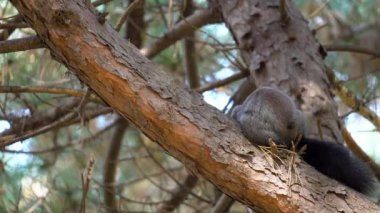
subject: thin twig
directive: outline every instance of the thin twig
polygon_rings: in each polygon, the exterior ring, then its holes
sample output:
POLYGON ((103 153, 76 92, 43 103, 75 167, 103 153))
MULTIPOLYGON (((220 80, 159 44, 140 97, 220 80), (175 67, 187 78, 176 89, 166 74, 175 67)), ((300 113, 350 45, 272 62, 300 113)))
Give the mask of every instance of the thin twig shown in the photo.
POLYGON ((115 29, 118 33, 119 32, 122 26, 126 21, 131 13, 132 12, 141 4, 142 0, 136 0, 132 2, 128 7, 124 13, 117 22, 116 27, 115 25, 115 29))
POLYGON ((82 184, 82 197, 79 212, 81 213, 85 213, 86 209, 86 199, 90 184, 90 183, 93 173, 95 162, 95 158, 92 156, 91 156, 87 163, 87 165, 84 171, 81 176, 82 184))

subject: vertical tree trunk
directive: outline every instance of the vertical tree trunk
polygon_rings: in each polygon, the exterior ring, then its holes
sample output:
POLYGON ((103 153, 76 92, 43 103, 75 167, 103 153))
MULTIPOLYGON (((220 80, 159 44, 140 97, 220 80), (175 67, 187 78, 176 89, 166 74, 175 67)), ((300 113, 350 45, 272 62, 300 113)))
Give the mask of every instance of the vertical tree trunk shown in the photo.
POLYGON ((325 71, 325 66, 323 62, 325 52, 308 28, 307 22, 294 5, 292 1, 282 0, 253 0, 249 1, 241 0, 213 0, 213 5, 222 11, 224 20, 227 25, 230 29, 239 48, 242 56, 249 68, 251 74, 250 79, 258 87, 271 85, 278 87, 289 94, 306 116, 309 130, 308 137, 338 142, 342 142, 342 137, 340 133, 340 125, 337 115, 336 108, 332 99, 332 95, 329 91, 329 83, 325 71))

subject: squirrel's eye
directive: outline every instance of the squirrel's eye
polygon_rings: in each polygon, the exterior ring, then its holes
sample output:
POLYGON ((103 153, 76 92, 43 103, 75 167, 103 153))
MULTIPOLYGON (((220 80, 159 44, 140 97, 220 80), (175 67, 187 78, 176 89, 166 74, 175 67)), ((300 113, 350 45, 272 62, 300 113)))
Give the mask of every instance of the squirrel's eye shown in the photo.
POLYGON ((294 129, 295 125, 295 122, 289 122, 287 125, 287 129, 294 129))

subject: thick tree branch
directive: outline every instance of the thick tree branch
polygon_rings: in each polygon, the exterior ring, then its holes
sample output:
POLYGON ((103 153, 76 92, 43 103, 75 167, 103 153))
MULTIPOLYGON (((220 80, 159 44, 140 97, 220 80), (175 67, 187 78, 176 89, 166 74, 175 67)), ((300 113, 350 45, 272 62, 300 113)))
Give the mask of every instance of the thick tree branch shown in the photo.
POLYGON ((68 0, 64 1, 54 0, 12 0, 12 2, 57 58, 61 61, 106 102, 122 115, 129 119, 150 138, 158 143, 172 155, 182 162, 193 172, 201 175, 216 185, 224 192, 236 199, 251 206, 257 206, 269 212, 284 212, 305 211, 323 208, 327 211, 343 211, 372 212, 379 211, 378 207, 353 191, 322 175, 303 163, 297 164, 296 174, 300 182, 291 186, 287 185, 288 176, 286 166, 271 167, 259 151, 244 138, 235 124, 223 114, 203 101, 200 95, 182 88, 177 82, 140 54, 138 50, 123 39, 107 24, 98 23, 95 10, 83 1, 68 0), (345 196, 347 202, 328 204, 323 200, 345 196), (354 202, 364 204, 356 207, 349 204, 354 202))
POLYGON ((17 39, 0 41, 0 53, 4 53, 20 51, 29 50, 31 49, 44 48, 45 46, 37 36, 31 36, 29 37, 17 39))
MULTIPOLYGON (((125 24, 125 37, 134 45, 138 48, 142 48, 141 47, 143 43, 143 33, 145 29, 146 24, 144 18, 144 10, 145 0, 139 0, 137 1, 141 1, 140 6, 133 11, 131 13, 126 23, 125 24)), ((137 0, 129 1, 130 4, 137 0)))
MULTIPOLYGON (((200 83, 196 57, 196 46, 194 41, 196 40, 196 34, 192 31, 184 40, 184 68, 189 86, 193 89, 199 87, 200 83)), ((189 17, 193 12, 194 14, 194 6, 192 0, 187 0, 182 4, 184 4, 184 8, 183 9, 182 14, 185 18, 189 17)))
POLYGON ((116 129, 113 137, 110 144, 106 160, 104 166, 104 198, 106 207, 109 208, 108 212, 117 212, 116 191, 116 174, 118 163, 118 158, 119 156, 124 134, 128 127, 128 122, 120 119, 117 123, 116 129))
MULTIPOLYGON (((0 41, 3 41, 7 39, 17 28, 13 27, 2 31, 0 34, 0 41)), ((16 15, 18 16, 15 16, 10 20, 6 23, 18 23, 22 22, 22 17, 20 15, 16 15)))

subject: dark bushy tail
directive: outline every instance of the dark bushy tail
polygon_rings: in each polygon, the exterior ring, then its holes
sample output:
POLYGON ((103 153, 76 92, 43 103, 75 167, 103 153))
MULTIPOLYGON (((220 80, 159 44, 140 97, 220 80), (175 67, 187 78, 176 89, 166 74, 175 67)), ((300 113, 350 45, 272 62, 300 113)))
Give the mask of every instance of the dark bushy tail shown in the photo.
POLYGON ((355 156, 346 148, 339 144, 304 138, 300 142, 300 147, 306 145, 306 151, 302 156, 305 161, 317 169, 317 170, 326 175, 337 180, 342 183, 364 194, 369 194, 375 185, 376 181, 375 176, 369 166, 355 156))

